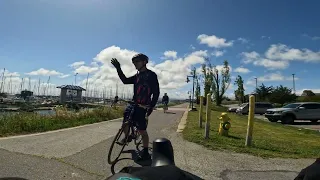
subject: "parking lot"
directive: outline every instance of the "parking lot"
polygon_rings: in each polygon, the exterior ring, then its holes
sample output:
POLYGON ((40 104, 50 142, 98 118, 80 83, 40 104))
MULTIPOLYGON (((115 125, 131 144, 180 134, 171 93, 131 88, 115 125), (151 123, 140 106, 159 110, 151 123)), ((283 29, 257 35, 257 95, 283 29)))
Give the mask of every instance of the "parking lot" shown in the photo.
MULTIPOLYGON (((291 126, 298 127, 302 128, 315 130, 320 131, 320 120, 316 123, 312 123, 311 121, 307 121, 295 120, 294 124, 290 125, 291 126)), ((267 118, 266 118, 262 115, 255 115, 255 118, 261 119, 269 122, 267 118)), ((281 123, 279 120, 277 123, 281 123)), ((271 121, 270 123, 272 123, 271 121)))
MULTIPOLYGON (((307 129, 316 130, 320 132, 320 119, 317 123, 313 123, 310 121, 306 121, 296 120, 294 123, 294 124, 288 126, 295 126, 293 127, 303 128, 307 129)), ((269 122, 268 119, 267 118, 266 119, 264 115, 260 115, 256 114, 255 117, 255 118, 267 121, 269 122)), ((223 106, 230 107, 234 107, 238 106, 237 104, 233 104, 231 105, 225 105, 223 106)), ((277 123, 281 124, 281 123, 279 120, 277 123)), ((274 122, 270 122, 271 123, 272 123, 274 122)))

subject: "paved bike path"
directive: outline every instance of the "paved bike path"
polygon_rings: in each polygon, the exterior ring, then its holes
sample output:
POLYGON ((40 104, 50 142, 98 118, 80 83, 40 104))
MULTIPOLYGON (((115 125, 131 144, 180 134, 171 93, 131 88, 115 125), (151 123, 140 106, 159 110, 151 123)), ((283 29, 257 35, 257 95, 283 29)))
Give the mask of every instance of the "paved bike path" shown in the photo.
MULTIPOLYGON (((27 178, 34 179, 96 179, 111 174, 110 167, 107 163, 107 153, 113 138, 121 124, 120 120, 116 121, 99 123, 76 128, 72 128, 65 130, 39 134, 4 138, 0 138, 0 172, 1 176, 11 176, 16 175, 27 178)), ((162 129, 176 124, 181 117, 186 108, 187 104, 183 104, 174 108, 169 108, 169 113, 165 114, 160 110, 154 111, 150 117, 148 129, 150 137, 150 142, 157 137, 163 137, 162 129)), ((132 160, 125 162, 119 162, 119 165, 125 165, 134 163, 132 160)), ((132 157, 129 153, 126 157, 132 157)), ((132 146, 126 149, 133 149, 132 146)))

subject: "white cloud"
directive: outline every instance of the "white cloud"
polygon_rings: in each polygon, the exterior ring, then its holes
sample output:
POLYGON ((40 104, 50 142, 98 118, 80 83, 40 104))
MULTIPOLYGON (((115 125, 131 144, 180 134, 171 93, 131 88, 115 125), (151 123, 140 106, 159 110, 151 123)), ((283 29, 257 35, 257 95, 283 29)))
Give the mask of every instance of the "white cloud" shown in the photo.
POLYGON ((283 44, 276 44, 278 45, 273 44, 267 51, 265 54, 266 57, 270 59, 285 60, 293 60, 309 62, 320 62, 320 51, 316 52, 312 51, 308 49, 297 49, 291 48, 283 44))
POLYGON ((85 62, 83 61, 78 61, 80 62, 75 62, 69 65, 70 67, 75 68, 76 68, 85 64, 85 62))
POLYGON ((63 73, 55 71, 56 70, 49 70, 42 68, 38 69, 38 70, 27 73, 25 74, 30 75, 46 76, 59 76, 63 75, 63 73))
POLYGON ((190 48, 193 50, 197 49, 192 45, 190 45, 190 48))
POLYGON ((282 69, 286 69, 289 65, 290 64, 286 61, 276 61, 268 59, 260 59, 262 60, 253 62, 253 64, 258 66, 262 66, 266 67, 266 68, 271 70, 282 69))
MULTIPOLYGON (((288 81, 292 81, 292 76, 284 76, 280 73, 282 72, 277 72, 273 73, 267 74, 263 76, 257 77, 258 84, 260 84, 264 82, 275 82, 288 81)), ((248 85, 255 85, 255 81, 254 77, 252 77, 245 83, 248 85)), ((295 80, 299 80, 299 78, 297 77, 295 77, 295 80)))
POLYGON ((261 39, 271 39, 271 37, 269 36, 261 36, 261 39))
MULTIPOLYGON (((4 72, 4 76, 5 78, 12 77, 19 77, 20 75, 20 73, 16 72, 11 72, 6 69, 4 72)), ((4 70, 0 71, 0 76, 2 76, 3 72, 3 71, 4 70)))
POLYGON ((236 40, 241 41, 241 43, 245 44, 249 42, 250 41, 244 38, 240 37, 236 40))
POLYGON ((100 69, 97 67, 82 66, 79 67, 74 70, 74 73, 78 73, 82 75, 85 74, 86 74, 98 71, 100 69))
POLYGON ((70 76, 70 74, 66 74, 64 75, 60 75, 59 78, 65 78, 70 76))
POLYGON ((210 54, 217 57, 223 56, 224 55, 226 51, 222 51, 216 50, 210 54))
POLYGON ((237 67, 234 71, 234 72, 243 73, 245 74, 251 72, 249 69, 242 67, 237 67))
MULTIPOLYGON (((215 66, 216 68, 219 72, 220 73, 224 71, 225 70, 224 65, 219 65, 215 66)), ((229 72, 232 72, 232 68, 229 64, 228 68, 229 66, 229 72)))
POLYGON ((243 62, 247 64, 250 63, 251 63, 257 66, 262 66, 266 68, 271 70, 280 69, 284 69, 288 67, 289 65, 290 64, 286 61, 271 60, 266 58, 261 57, 257 52, 254 51, 249 53, 247 52, 242 52, 241 55, 243 58, 243 62))
MULTIPOLYGON (((104 88, 100 88, 105 86, 109 88, 113 87, 114 91, 117 81, 118 83, 119 89, 123 88, 132 92, 132 85, 123 85, 119 78, 117 73, 115 69, 112 65, 110 61, 113 58, 117 58, 121 65, 121 67, 127 77, 134 75, 137 71, 131 61, 132 56, 138 53, 132 50, 122 49, 116 46, 111 46, 106 48, 96 55, 93 62, 97 62, 101 63, 100 67, 90 74, 88 81, 89 85, 88 87, 89 91, 94 87, 102 89, 104 88)), ((183 87, 187 85, 186 80, 187 75, 190 75, 191 69, 194 66, 201 64, 205 62, 205 57, 208 57, 208 52, 204 50, 199 50, 186 55, 185 57, 170 60, 166 60, 160 63, 155 63, 151 59, 147 65, 148 68, 153 71, 157 74, 161 90, 161 92, 165 91, 169 92, 178 91, 178 89, 183 87)), ((85 86, 86 82, 86 79, 81 82, 81 86, 85 86)), ((93 67, 86 67, 89 68, 95 68, 93 67)))
POLYGON ((308 34, 304 34, 301 36, 309 38, 315 41, 318 40, 320 40, 320 37, 318 36, 309 36, 308 34))
POLYGON ((220 48, 225 47, 229 47, 233 45, 233 41, 231 41, 227 42, 227 40, 223 38, 220 38, 214 35, 210 36, 209 36, 205 34, 202 34, 197 37, 197 38, 200 42, 200 44, 205 44, 209 46, 210 47, 220 48))
POLYGON ((175 51, 165 51, 164 54, 165 57, 163 58, 171 58, 176 59, 177 57, 177 52, 175 51))

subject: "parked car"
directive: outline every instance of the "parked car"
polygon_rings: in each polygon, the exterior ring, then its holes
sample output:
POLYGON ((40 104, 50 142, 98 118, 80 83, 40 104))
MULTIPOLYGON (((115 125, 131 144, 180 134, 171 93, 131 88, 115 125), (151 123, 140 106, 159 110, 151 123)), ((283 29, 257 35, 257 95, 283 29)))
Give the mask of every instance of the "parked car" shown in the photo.
POLYGON ((269 109, 266 112, 265 116, 268 120, 272 122, 276 122, 280 119, 283 124, 291 124, 296 120, 309 120, 313 122, 317 122, 320 118, 320 103, 314 102, 300 102, 298 103, 292 103, 285 106, 281 108, 277 108, 269 109))
MULTIPOLYGON (((266 113, 267 109, 269 109, 273 108, 273 105, 271 103, 267 102, 255 102, 255 114, 261 114, 261 115, 265 114, 265 111, 266 113)), ((248 114, 249 110, 249 103, 245 103, 241 105, 236 111, 236 113, 243 114, 248 114)))
POLYGON ((237 106, 233 107, 229 107, 227 111, 230 112, 236 112, 236 111, 239 107, 240 106, 237 106))

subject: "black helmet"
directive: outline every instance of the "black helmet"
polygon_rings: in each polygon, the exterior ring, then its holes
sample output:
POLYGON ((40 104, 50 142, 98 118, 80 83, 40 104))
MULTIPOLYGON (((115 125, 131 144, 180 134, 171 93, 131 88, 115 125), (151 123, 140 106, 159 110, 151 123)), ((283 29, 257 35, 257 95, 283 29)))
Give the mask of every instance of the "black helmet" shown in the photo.
POLYGON ((132 59, 132 63, 133 62, 137 60, 147 61, 146 62, 147 64, 149 59, 148 56, 145 55, 141 53, 138 54, 134 55, 132 59))

